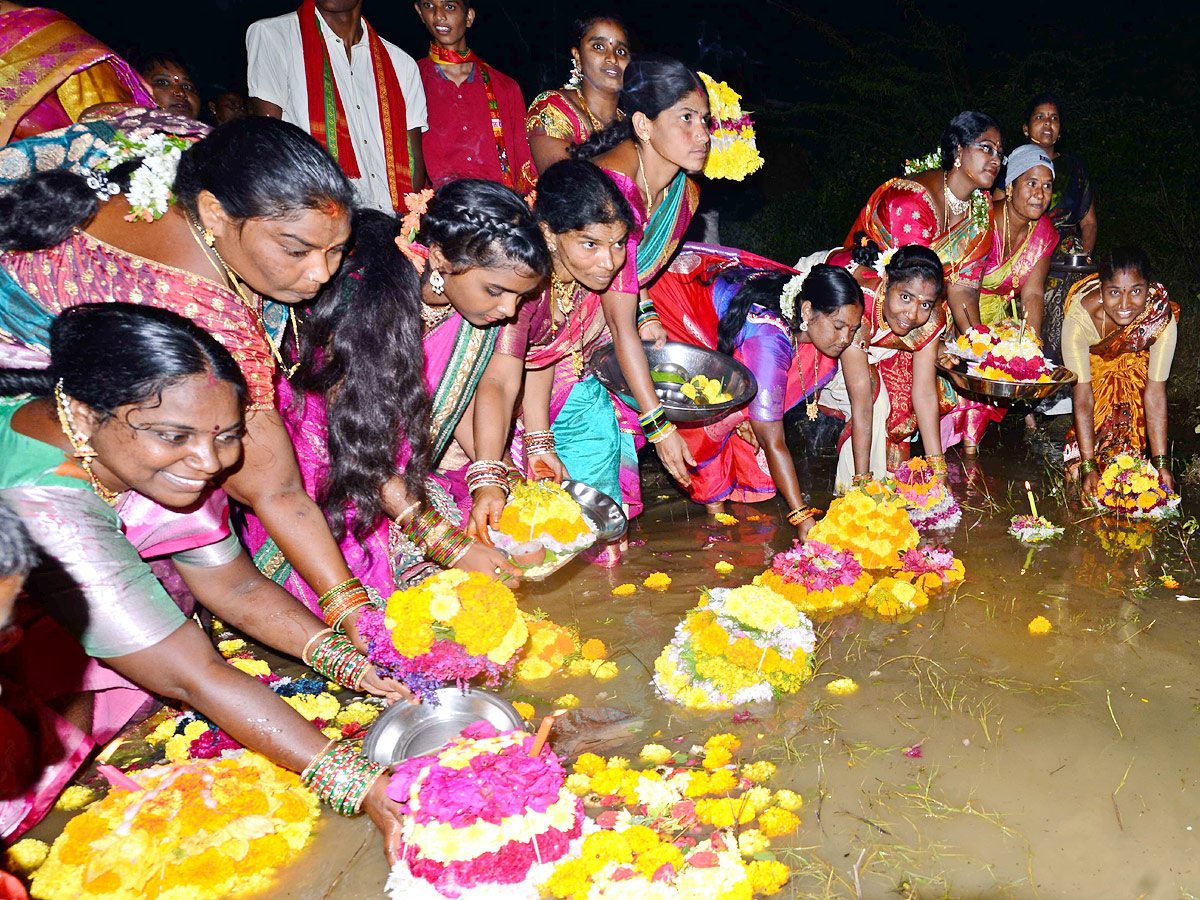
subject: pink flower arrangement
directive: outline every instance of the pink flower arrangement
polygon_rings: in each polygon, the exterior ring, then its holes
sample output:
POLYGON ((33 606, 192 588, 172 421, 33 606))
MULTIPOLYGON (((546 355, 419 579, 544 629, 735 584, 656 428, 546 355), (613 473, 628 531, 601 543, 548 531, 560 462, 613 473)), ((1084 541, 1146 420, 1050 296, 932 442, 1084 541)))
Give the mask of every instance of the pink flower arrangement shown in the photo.
POLYGON ((803 543, 797 543, 792 549, 776 554, 772 561, 772 570, 787 583, 800 584, 812 592, 831 590, 838 586, 853 586, 864 571, 852 551, 839 550, 819 541, 811 540, 803 543))
POLYGON ((952 493, 935 473, 924 458, 915 457, 904 462, 895 472, 892 486, 906 501, 906 509, 913 526, 923 531, 955 528, 962 518, 961 508, 952 493))
POLYGON ((927 593, 963 580, 965 573, 963 564, 950 550, 940 547, 920 547, 909 550, 901 558, 901 565, 895 576, 897 579, 911 583, 927 593))

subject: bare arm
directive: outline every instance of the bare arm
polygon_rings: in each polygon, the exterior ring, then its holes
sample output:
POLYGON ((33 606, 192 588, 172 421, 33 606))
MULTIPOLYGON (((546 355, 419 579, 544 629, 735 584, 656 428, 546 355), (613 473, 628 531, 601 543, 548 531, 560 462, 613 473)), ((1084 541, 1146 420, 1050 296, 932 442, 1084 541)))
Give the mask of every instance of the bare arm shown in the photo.
POLYGON ((1051 261, 1050 257, 1046 257, 1039 262, 1030 273, 1021 291, 1021 306, 1027 318, 1028 325, 1034 334, 1041 336, 1044 310, 1044 297, 1045 281, 1048 274, 1051 261))
POLYGON ((543 172, 554 163, 568 158, 571 143, 565 139, 557 138, 537 133, 529 135, 529 144, 532 156, 538 172, 543 172))
POLYGON ((955 325, 960 333, 964 333, 972 327, 981 323, 979 307, 979 288, 960 284, 948 284, 947 289, 947 297, 955 325))
POLYGON ((250 97, 250 106, 252 115, 261 116, 266 116, 278 119, 282 119, 282 107, 274 103, 255 97, 250 97))
POLYGON ((851 409, 851 444, 855 475, 871 474, 870 452, 872 440, 874 393, 871 370, 866 353, 857 346, 851 346, 844 351, 839 360, 843 368, 843 375, 849 396, 851 409))
MULTIPOLYGON (((502 460, 507 452, 516 399, 521 389, 524 373, 524 360, 507 354, 497 353, 491 357, 476 389, 473 401, 473 460, 502 460)), ((472 495, 471 515, 467 530, 472 537, 486 536, 488 526, 497 527, 507 496, 503 489, 496 487, 482 487, 472 495)))
MULTIPOLYGON (((641 411, 655 409, 660 403, 654 389, 649 366, 636 323, 637 295, 609 291, 602 295, 602 308, 612 336, 619 364, 630 390, 641 411)), ((679 433, 673 433, 655 445, 655 450, 673 478, 684 488, 692 483, 686 468, 696 464, 679 433)))
MULTIPOLYGON (((408 130, 408 142, 410 150, 410 161, 411 181, 414 192, 419 192, 425 187, 428 179, 423 156, 423 149, 422 132, 420 128, 413 128, 408 130)), ((405 210, 398 210, 402 214, 405 210)))
MULTIPOLYGON (((1073 416, 1076 436, 1082 461, 1095 458, 1094 406, 1094 395, 1090 381, 1076 384, 1073 389, 1073 416)), ((1099 474, 1096 470, 1081 475, 1081 490, 1086 496, 1095 494, 1098 486, 1099 474)))
MULTIPOLYGON (((793 459, 786 443, 784 427, 781 421, 760 421, 751 419, 750 424, 755 436, 766 457, 770 474, 777 488, 784 498, 790 509, 798 509, 805 505, 801 492, 793 459)), ((802 539, 816 521, 810 518, 801 524, 800 529, 802 539)))
MULTIPOLYGON (((1166 382, 1148 380, 1144 392, 1144 398, 1147 434, 1149 446, 1150 456, 1168 455, 1168 411, 1166 389, 1166 382)), ((1168 468, 1159 469, 1160 476, 1170 490, 1174 490, 1173 478, 1168 468)))
POLYGON ((936 361, 941 344, 941 340, 934 340, 913 355, 913 403, 925 453, 929 456, 938 456, 942 454, 939 405, 936 378, 936 361))

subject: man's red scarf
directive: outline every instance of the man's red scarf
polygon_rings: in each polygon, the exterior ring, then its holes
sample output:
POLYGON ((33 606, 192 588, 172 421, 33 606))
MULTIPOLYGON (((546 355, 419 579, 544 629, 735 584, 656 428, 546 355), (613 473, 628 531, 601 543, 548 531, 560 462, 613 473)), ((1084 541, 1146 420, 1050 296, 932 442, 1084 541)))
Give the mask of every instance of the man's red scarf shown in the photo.
POLYGON ((497 98, 488 66, 471 49, 464 54, 457 51, 445 48, 431 42, 429 56, 438 65, 450 65, 472 63, 476 66, 484 85, 494 139, 505 184, 511 188, 515 186, 515 181, 505 145, 497 98))
MULTIPOLYGON (((314 0, 303 0, 298 12, 308 100, 309 128, 311 135, 324 145, 350 178, 362 177, 350 136, 344 108, 333 74, 325 42, 317 19, 319 15, 314 0)), ((394 209, 404 209, 403 197, 412 190, 405 101, 390 57, 376 31, 363 18, 362 25, 369 35, 369 45, 376 85, 391 202, 394 209)))

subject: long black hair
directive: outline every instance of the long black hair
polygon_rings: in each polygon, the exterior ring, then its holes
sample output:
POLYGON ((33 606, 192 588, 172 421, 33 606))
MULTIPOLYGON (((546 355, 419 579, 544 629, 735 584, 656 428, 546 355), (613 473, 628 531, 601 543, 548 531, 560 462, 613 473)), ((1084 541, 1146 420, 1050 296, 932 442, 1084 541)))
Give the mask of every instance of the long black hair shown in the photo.
POLYGON ((568 149, 573 158, 590 159, 606 152, 626 140, 635 138, 632 119, 634 113, 640 112, 652 120, 693 91, 698 91, 707 103, 707 92, 697 73, 676 59, 658 55, 639 55, 631 60, 625 71, 623 85, 618 105, 625 115, 582 143, 568 149))
POLYGON ((1154 274, 1149 257, 1145 250, 1137 245, 1117 245, 1099 256, 1097 262, 1101 282, 1109 282, 1118 271, 1135 271, 1147 282, 1154 281, 1154 274))
POLYGON ((511 189, 496 182, 478 179, 461 179, 442 185, 429 202, 427 212, 421 216, 420 242, 431 247, 436 244, 451 265, 457 268, 494 267, 508 262, 521 265, 542 278, 549 274, 551 264, 549 251, 531 210, 523 198, 511 189))
POLYGON ((50 366, 44 370, 0 369, 0 397, 27 393, 40 397, 52 396, 56 383, 61 379, 64 392, 99 414, 103 420, 111 417, 118 408, 135 405, 152 406, 160 402, 163 390, 191 375, 208 374, 233 386, 240 405, 245 403, 247 389, 244 376, 231 355, 214 337, 183 316, 155 307, 113 302, 81 305, 67 309, 53 321, 50 331, 50 366))
POLYGON ((429 469, 429 398, 425 387, 420 308, 420 283, 412 264, 397 251, 394 241, 401 229, 396 218, 373 210, 360 210, 354 218, 353 250, 334 279, 322 291, 302 328, 299 367, 290 380, 300 403, 305 391, 325 395, 330 466, 316 496, 339 542, 349 530, 360 542, 385 515, 381 493, 384 483, 397 473, 396 461, 404 440, 411 452, 402 474, 407 494, 418 502, 424 498, 424 481, 429 469), (352 506, 353 518, 346 522, 352 506))
POLYGON ((354 190, 341 168, 317 141, 296 126, 270 117, 250 116, 229 121, 214 128, 210 134, 183 153, 174 182, 174 192, 180 205, 191 213, 196 213, 196 197, 204 189, 216 197, 227 214, 238 220, 253 218, 279 218, 301 210, 326 208, 331 205, 347 211, 355 207, 354 190))
POLYGON ((622 223, 631 231, 636 225, 631 207, 614 182, 595 165, 585 160, 567 159, 558 162, 547 168, 539 177, 533 213, 538 221, 544 223, 554 235, 581 230, 590 225, 622 223))
POLYGON ((999 132, 999 125, 993 117, 985 113, 969 110, 958 113, 948 124, 942 135, 941 142, 942 168, 947 171, 953 169, 956 157, 966 145, 977 140, 987 129, 994 128, 999 132))
MULTIPOLYGON (((179 204, 194 215, 198 193, 208 189, 233 219, 282 217, 303 209, 354 209, 353 187, 338 165, 313 138, 295 126, 269 117, 245 117, 222 124, 182 153, 173 189, 179 204)), ((82 174, 62 170, 37 173, 0 194, 0 250, 40 250, 64 241, 73 228, 85 225, 97 211, 97 200, 82 174)), ((109 174, 109 180, 124 189, 132 173, 142 164, 139 158, 122 163, 109 174)))
POLYGON ((817 314, 828 315, 845 306, 864 306, 863 292, 856 281, 841 267, 820 263, 809 271, 797 296, 794 312, 790 320, 781 309, 781 294, 794 273, 739 266, 722 270, 714 278, 714 290, 719 284, 739 285, 718 325, 718 351, 731 356, 752 304, 777 313, 786 320, 793 331, 799 330, 801 302, 808 301, 817 314))

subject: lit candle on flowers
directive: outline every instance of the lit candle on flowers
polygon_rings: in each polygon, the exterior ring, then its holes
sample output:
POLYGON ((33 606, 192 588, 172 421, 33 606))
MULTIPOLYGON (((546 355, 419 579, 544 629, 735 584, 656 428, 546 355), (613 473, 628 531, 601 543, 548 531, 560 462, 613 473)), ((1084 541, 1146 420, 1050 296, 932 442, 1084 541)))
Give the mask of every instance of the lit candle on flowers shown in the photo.
POLYGON ((542 721, 528 755, 531 757, 535 757, 539 755, 548 738, 557 717, 565 713, 566 709, 559 709, 554 711, 551 715, 546 716, 542 721))
POLYGON ((1026 480, 1025 485, 1032 516, 1037 519, 1038 514, 1034 496, 1032 492, 1030 482, 1026 480))

